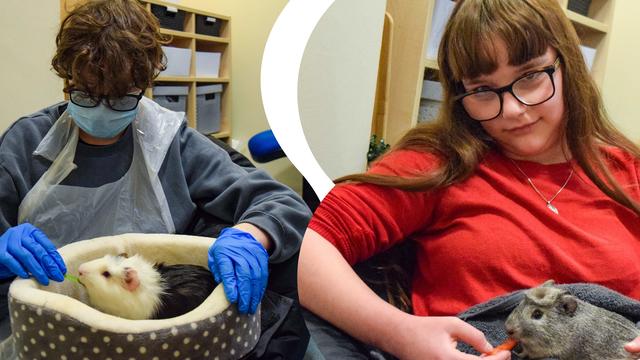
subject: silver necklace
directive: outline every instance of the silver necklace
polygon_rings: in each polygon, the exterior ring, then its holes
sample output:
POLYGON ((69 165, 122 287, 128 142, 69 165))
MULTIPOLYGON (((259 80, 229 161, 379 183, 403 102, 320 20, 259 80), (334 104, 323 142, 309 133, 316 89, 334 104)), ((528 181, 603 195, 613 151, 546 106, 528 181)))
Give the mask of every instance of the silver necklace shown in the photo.
POLYGON ((552 202, 566 186, 570 180, 574 172, 572 167, 569 175, 564 183, 561 187, 555 194, 552 198, 548 199, 540 192, 529 177, 524 172, 512 158, 511 161, 527 180, 528 182, 535 191, 546 203, 547 208, 556 214, 560 214, 558 210, 552 203, 552 202))

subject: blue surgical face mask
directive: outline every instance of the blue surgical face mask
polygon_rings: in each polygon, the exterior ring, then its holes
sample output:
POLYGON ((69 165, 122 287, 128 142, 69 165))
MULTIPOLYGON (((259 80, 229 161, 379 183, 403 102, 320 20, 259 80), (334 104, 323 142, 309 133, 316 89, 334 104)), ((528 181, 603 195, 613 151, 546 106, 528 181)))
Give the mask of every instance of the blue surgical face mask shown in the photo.
POLYGON ((115 111, 109 108, 102 102, 97 106, 92 108, 81 107, 69 101, 67 110, 78 127, 90 135, 97 138, 108 139, 114 138, 124 130, 135 118, 137 113, 138 107, 132 110, 123 112, 119 111, 115 111))

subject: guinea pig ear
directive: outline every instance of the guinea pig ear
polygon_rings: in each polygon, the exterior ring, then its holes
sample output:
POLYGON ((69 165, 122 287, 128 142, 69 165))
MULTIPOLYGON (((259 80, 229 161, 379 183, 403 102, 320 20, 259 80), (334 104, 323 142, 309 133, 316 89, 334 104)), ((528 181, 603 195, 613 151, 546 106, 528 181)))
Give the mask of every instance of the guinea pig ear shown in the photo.
POLYGON ((544 283, 539 286, 543 287, 553 287, 555 285, 555 281, 552 279, 550 279, 544 282, 544 283))
POLYGON ((577 309, 578 304, 576 298, 570 295, 563 295, 560 299, 558 307, 561 312, 570 316, 574 315, 577 309))
POLYGON ((135 269, 128 267, 124 269, 124 287, 129 291, 134 291, 139 287, 140 283, 137 272, 135 269))

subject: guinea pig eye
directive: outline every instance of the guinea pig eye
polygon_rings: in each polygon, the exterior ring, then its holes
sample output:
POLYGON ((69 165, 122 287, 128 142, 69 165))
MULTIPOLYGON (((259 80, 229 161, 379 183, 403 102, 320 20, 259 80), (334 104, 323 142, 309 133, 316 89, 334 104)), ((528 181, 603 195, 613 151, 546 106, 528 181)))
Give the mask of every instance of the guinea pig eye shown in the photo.
POLYGON ((102 276, 106 277, 104 278, 109 278, 111 275, 109 271, 104 271, 102 274, 102 276))
POLYGON ((543 314, 542 310, 536 309, 532 312, 531 317, 531 318, 537 320, 541 318, 542 318, 543 314))

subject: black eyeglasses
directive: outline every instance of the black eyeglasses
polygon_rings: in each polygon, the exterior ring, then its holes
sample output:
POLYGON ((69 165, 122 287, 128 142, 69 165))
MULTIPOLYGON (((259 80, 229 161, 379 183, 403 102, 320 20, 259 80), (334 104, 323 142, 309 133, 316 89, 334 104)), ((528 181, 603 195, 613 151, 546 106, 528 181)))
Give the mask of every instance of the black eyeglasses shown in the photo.
POLYGON ((136 108, 140 100, 143 96, 143 92, 137 95, 131 94, 116 98, 112 98, 105 96, 94 96, 84 91, 71 89, 73 90, 69 90, 69 94, 71 102, 78 106, 88 108, 96 107, 104 100, 105 104, 112 110, 121 112, 130 111, 136 108))
POLYGON ((488 89, 484 87, 454 97, 454 101, 461 101, 464 108, 469 117, 477 121, 487 121, 495 119, 502 113, 503 103, 503 92, 510 92, 519 102, 525 105, 532 106, 541 104, 547 101, 553 97, 555 93, 555 86, 553 75, 561 62, 558 56, 553 64, 536 71, 529 72, 521 76, 508 85, 497 89, 488 89))

